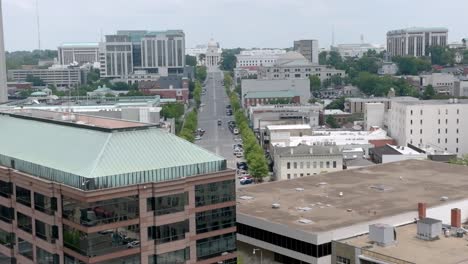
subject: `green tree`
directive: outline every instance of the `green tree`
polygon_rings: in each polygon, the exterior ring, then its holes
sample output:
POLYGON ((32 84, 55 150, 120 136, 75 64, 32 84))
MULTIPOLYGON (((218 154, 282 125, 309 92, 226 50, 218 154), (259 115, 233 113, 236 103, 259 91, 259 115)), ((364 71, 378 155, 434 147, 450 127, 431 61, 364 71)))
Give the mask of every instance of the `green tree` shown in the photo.
POLYGON ((236 64, 236 55, 240 53, 241 49, 242 48, 238 48, 234 49, 223 49, 221 56, 220 68, 225 71, 231 71, 235 68, 236 64))
POLYGON ((124 96, 144 96, 144 94, 140 91, 137 89, 130 89, 127 94, 123 95, 124 96))
POLYGON ((194 56, 189 55, 185 55, 185 57, 186 65, 195 67, 196 65, 197 67, 197 58, 194 56))
POLYGON ((92 69, 87 75, 87 82, 88 84, 92 84, 96 82, 100 79, 100 70, 98 69, 92 69))
POLYGON ((332 66, 336 68, 340 68, 340 66, 342 66, 343 61, 341 56, 339 52, 335 51, 331 51, 328 53, 327 64, 332 66))
POLYGON ((323 51, 319 53, 319 64, 322 65, 326 65, 327 63, 327 52, 325 51, 323 51))
POLYGON ((313 75, 309 76, 310 84, 310 91, 312 92, 320 90, 321 86, 321 81, 319 77, 314 75, 312 76, 313 75))
POLYGON ((342 80, 341 76, 337 75, 333 75, 330 79, 331 84, 335 86, 341 85, 343 82, 343 78, 342 80))
POLYGON ((337 109, 344 110, 345 97, 341 97, 339 98, 334 100, 329 104, 324 108, 326 109, 337 109))
POLYGON ((184 105, 181 103, 168 103, 170 104, 165 104, 162 106, 161 115, 162 116, 166 118, 175 118, 177 119, 183 116, 185 109, 184 105))
POLYGON ((431 63, 434 65, 453 65, 455 61, 455 53, 451 50, 445 47, 438 46, 434 46, 429 49, 429 50, 431 57, 431 63))
POLYGON ((198 81, 203 82, 204 82, 207 76, 207 70, 206 66, 196 66, 195 71, 195 77, 198 81))
POLYGON ((117 82, 113 84, 110 88, 113 90, 123 91, 131 89, 130 88, 130 86, 125 82, 117 82))
POLYGON ((335 128, 339 128, 340 126, 337 122, 335 118, 332 115, 328 115, 325 122, 330 126, 328 127, 335 128))
POLYGON ((43 80, 30 74, 29 73, 26 77, 26 82, 28 82, 32 83, 33 86, 44 86, 45 84, 43 80))
POLYGON ((449 161, 449 163, 454 164, 466 166, 468 166, 468 155, 464 154, 466 155, 462 155, 464 156, 460 158, 456 158, 449 161))
POLYGON ((197 109, 201 104, 201 99, 202 87, 201 83, 197 80, 195 83, 195 87, 193 93, 193 98, 195 101, 197 109))
POLYGON ((435 95, 436 94, 434 89, 432 85, 428 85, 425 89, 423 93, 423 99, 425 100, 432 99, 435 95))
POLYGON ((57 50, 35 50, 33 51, 23 51, 7 52, 5 53, 7 70, 12 69, 20 69, 24 65, 38 65, 39 60, 52 60, 57 57, 57 50))
POLYGON ((426 59, 422 58, 410 57, 397 57, 393 58, 393 60, 397 64, 399 69, 399 73, 403 75, 417 75, 421 72, 426 71, 430 71, 431 69, 431 62, 426 59))

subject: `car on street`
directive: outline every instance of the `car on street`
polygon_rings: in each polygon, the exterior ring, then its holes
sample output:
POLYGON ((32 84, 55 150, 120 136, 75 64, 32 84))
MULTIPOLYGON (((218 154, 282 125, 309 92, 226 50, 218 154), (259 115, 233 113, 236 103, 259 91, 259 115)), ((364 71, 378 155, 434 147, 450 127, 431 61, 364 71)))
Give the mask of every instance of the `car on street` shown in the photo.
POLYGON ((207 104, 201 103, 200 106, 201 107, 205 106, 207 104))
POLYGON ((251 177, 244 177, 240 179, 240 184, 243 185, 252 184, 253 182, 253 178, 251 177))
POLYGON ((248 170, 248 166, 246 162, 237 162, 236 165, 237 169, 242 170, 248 170))
POLYGON ((241 151, 234 153, 234 155, 238 158, 243 158, 243 152, 239 152, 241 151))
POLYGON ((238 128, 234 128, 233 130, 233 134, 236 135, 240 134, 239 133, 239 132, 238 128))

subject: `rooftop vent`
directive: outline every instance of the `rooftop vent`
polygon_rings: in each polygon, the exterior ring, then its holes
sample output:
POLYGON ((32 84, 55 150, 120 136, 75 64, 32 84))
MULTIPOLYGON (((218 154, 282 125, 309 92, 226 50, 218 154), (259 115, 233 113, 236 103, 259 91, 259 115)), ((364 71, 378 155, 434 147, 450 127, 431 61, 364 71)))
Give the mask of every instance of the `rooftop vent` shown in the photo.
POLYGON ((374 224, 369 226, 369 239, 373 242, 380 246, 387 246, 395 243, 396 241, 396 232, 393 226, 392 226, 385 224, 374 224))
POLYGON ((254 198, 251 196, 240 196, 239 198, 242 200, 251 200, 254 198))
POLYGON ((390 186, 386 186, 382 184, 376 184, 378 185, 374 185, 370 186, 371 189, 375 189, 375 190, 383 192, 392 190, 394 188, 388 187, 390 186))
POLYGON ((442 196, 441 198, 440 196, 440 201, 447 201, 449 198, 446 196, 442 196))
POLYGON ((300 192, 304 191, 304 188, 295 188, 296 191, 300 192))
POLYGON ((319 183, 315 185, 319 187, 329 184, 326 182, 319 182, 319 183))
POLYGON ((417 236, 419 239, 426 240, 434 240, 438 239, 442 229, 442 222, 439 220, 431 218, 423 218, 417 222, 417 236))
POLYGON ((276 209, 280 208, 280 204, 278 203, 273 203, 272 206, 273 209, 276 209))
POLYGON ((304 224, 311 224, 314 222, 312 220, 306 219, 302 219, 298 220, 299 223, 304 224))

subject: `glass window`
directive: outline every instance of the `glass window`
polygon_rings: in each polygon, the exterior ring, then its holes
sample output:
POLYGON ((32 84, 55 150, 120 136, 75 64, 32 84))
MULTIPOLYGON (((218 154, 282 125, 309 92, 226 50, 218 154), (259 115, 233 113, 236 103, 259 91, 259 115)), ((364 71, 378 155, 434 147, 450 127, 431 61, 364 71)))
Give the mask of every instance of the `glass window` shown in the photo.
POLYGON ((207 211, 196 213, 196 233, 198 234, 212 231, 231 227, 235 226, 236 222, 236 214, 235 207, 226 207, 223 208, 207 211))
POLYGON ((326 168, 330 168, 330 161, 326 161, 326 168))
POLYGON ((300 162, 300 169, 303 169, 304 167, 304 162, 300 162))
POLYGON ((229 180, 199 185, 195 185, 195 197, 196 207, 203 206, 231 201, 235 201, 235 180, 229 180))
POLYGON ((54 197, 48 197, 39 193, 34 192, 34 208, 39 211, 43 212, 52 216, 57 209, 57 199, 54 197))
POLYGON ((15 244, 15 235, 14 233, 10 233, 5 231, 1 229, 0 230, 0 244, 9 248, 13 248, 13 247, 15 244))
POLYGON ((187 260, 190 260, 190 248, 187 247, 187 248, 162 254, 149 256, 148 261, 149 264, 182 264, 186 263, 187 260))
POLYGON ((206 238, 205 239, 197 240, 197 259, 198 261, 215 257, 220 256, 225 252, 232 252, 236 250, 236 233, 230 233, 228 234, 206 238))
POLYGON ((29 259, 33 260, 33 248, 32 244, 20 238, 18 238, 18 250, 21 255, 29 259))
POLYGON ((3 222, 11 223, 14 218, 14 209, 12 208, 7 207, 0 205, 0 220, 5 221, 3 222))
POLYGON ((51 243, 55 243, 55 240, 58 239, 58 227, 49 225, 38 220, 35 220, 35 233, 36 237, 38 237, 51 243))
POLYGON ((40 247, 36 247, 36 254, 37 264, 59 264, 59 256, 55 254, 55 255, 50 253, 45 250, 41 249, 40 247))
POLYGON ((294 162, 293 165, 294 169, 297 169, 297 162, 294 162))
POLYGON ((291 167, 291 163, 289 162, 287 162, 287 169, 290 169, 291 167))
POLYGON ((31 206, 31 191, 27 189, 17 186, 16 187, 16 200, 17 202, 29 207, 31 206))
POLYGON ((81 202, 68 197, 62 196, 63 206, 63 217, 73 222, 86 226, 93 226, 128 220, 137 218, 139 214, 139 205, 138 196, 134 196, 124 197, 101 201, 90 203, 81 202))
POLYGON ((22 229, 22 230, 32 234, 32 220, 30 217, 18 212, 17 213, 17 224, 18 228, 22 229))
POLYGON ((148 208, 147 206, 148 211, 154 211, 154 215, 162 215, 174 213, 184 211, 186 205, 188 205, 188 192, 183 193, 158 197, 151 197, 147 199, 148 203, 148 208))
POLYGON ((333 161, 333 168, 336 168, 337 166, 337 162, 335 161, 333 161))
POLYGON ((0 180, 0 196, 7 197, 5 198, 10 198, 12 194, 12 184, 11 182, 7 182, 3 181, 0 180))
POLYGON ((180 240, 185 238, 185 234, 189 232, 189 220, 184 221, 160 226, 153 227, 148 227, 148 238, 155 239, 155 244, 161 244, 170 242, 180 240))

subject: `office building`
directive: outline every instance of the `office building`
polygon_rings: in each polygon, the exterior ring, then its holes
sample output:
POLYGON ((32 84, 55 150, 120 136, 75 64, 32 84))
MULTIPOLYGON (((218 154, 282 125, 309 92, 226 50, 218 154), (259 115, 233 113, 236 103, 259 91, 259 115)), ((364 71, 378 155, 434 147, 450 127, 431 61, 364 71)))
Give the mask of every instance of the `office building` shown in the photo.
POLYGON ((65 65, 76 64, 80 65, 84 64, 89 63, 93 64, 99 62, 99 43, 64 43, 58 47, 58 60, 60 65, 65 65))
POLYGON ((258 129, 262 132, 267 126, 274 125, 304 124, 308 124, 312 127, 317 127, 319 124, 319 113, 323 106, 319 104, 312 104, 308 105, 264 105, 252 106, 248 108, 249 119, 254 130, 258 129))
POLYGON ((410 147, 401 146, 397 146, 389 144, 385 144, 387 145, 375 148, 369 150, 369 155, 372 161, 376 163, 386 163, 405 160, 412 159, 424 160, 427 159, 427 155, 424 153, 416 150, 410 147))
POLYGON ((280 55, 286 53, 286 51, 282 49, 255 49, 251 50, 244 50, 239 53, 241 54, 236 55, 236 68, 241 68, 259 66, 272 66, 276 61, 280 55))
POLYGON ((226 160, 158 128, 147 124, 88 116, 63 114, 56 118, 48 112, 0 113, 0 126, 9 128, 0 130, 0 180, 1 190, 0 209, 2 213, 0 220, 0 231, 2 238, 0 245, 0 258, 6 263, 32 264, 37 263, 114 263, 118 264, 137 263, 235 263, 236 254, 235 231, 235 172, 226 169, 226 160))
POLYGON ((303 177, 311 176, 323 173, 338 171, 343 169, 343 155, 340 149, 336 146, 331 145, 315 146, 300 145, 293 147, 273 147, 273 151, 272 155, 274 164, 273 171, 273 176, 275 180, 288 180, 303 177))
POLYGON ((306 79, 243 79, 241 87, 241 99, 243 107, 247 107, 251 105, 266 104, 288 104, 286 102, 291 102, 303 104, 306 104, 310 98, 310 82, 308 78, 306 79))
POLYGON ((88 70, 75 67, 53 67, 46 69, 17 70, 8 70, 8 78, 14 81, 19 82, 26 82, 28 75, 41 79, 46 85, 54 85, 57 87, 73 87, 86 83, 87 73, 88 70))
POLYGON ((293 42, 293 50, 303 55, 310 63, 318 65, 319 63, 319 56, 318 58, 319 52, 319 47, 318 40, 297 40, 293 42))
MULTIPOLYGON (((425 203, 427 210, 427 217, 436 218, 444 224, 451 224, 451 208, 459 208, 455 223, 460 224, 459 220, 468 218, 468 197, 464 183, 468 174, 468 167, 431 161, 407 160, 399 162, 370 166, 363 169, 347 170, 251 186, 239 189, 237 193, 237 201, 238 253, 246 263, 258 263, 260 259, 259 253, 252 255, 253 249, 262 250, 263 263, 306 263, 315 264, 356 263, 332 259, 332 255, 336 255, 340 251, 332 246, 332 242, 355 237, 369 233, 369 225, 381 224, 393 227, 412 223, 420 217, 418 203, 425 203)), ((406 244, 398 242, 396 246, 392 245, 390 239, 394 237, 393 228, 391 233, 383 243, 388 243, 388 250, 403 249, 407 254, 416 253, 414 257, 429 258, 432 252, 437 252, 437 246, 426 246, 427 253, 419 254, 406 244)), ((360 262, 363 263, 401 263, 386 260, 379 262, 360 262)), ((452 253, 457 260, 467 253, 452 253)), ((428 260, 415 263, 446 263, 428 260)), ((407 238, 414 242, 416 231, 407 238)), ((377 246, 365 243, 371 250, 377 246)), ((397 242, 400 235, 397 227, 397 242)), ((466 246, 466 241, 461 243, 466 246)))
POLYGON ((6 82, 7 82, 6 71, 6 65, 5 52, 4 43, 3 22, 2 1, 0 0, 0 104, 8 101, 8 90, 6 82))
POLYGON ((385 111, 389 110, 394 102, 401 101, 419 101, 419 99, 414 97, 404 96, 397 97, 379 97, 357 98, 345 98, 344 111, 348 112, 352 114, 359 113, 365 113, 365 105, 368 103, 380 103, 384 104, 385 111))
POLYGON ((390 56, 411 56, 418 57, 430 55, 430 48, 436 46, 446 46, 448 37, 448 29, 444 28, 424 28, 414 27, 412 28, 388 31, 387 34, 387 51, 390 56))
POLYGON ((324 65, 320 65, 312 63, 301 54, 297 52, 288 52, 279 56, 273 66, 260 66, 258 72, 258 79, 278 80, 287 79, 309 79, 310 76, 316 76, 320 78, 322 82, 330 78, 335 75, 345 78, 345 71, 332 68, 324 65))
POLYGON ((335 47, 331 47, 333 51, 337 51, 343 57, 360 58, 366 53, 370 50, 379 53, 385 50, 385 48, 378 45, 375 45, 367 43, 361 43, 357 44, 339 44, 335 47))
POLYGON ((117 31, 117 34, 106 36, 106 41, 100 44, 100 51, 101 77, 116 78, 126 81, 131 78, 135 71, 143 71, 148 74, 159 76, 167 76, 170 74, 183 74, 185 65, 185 35, 183 31, 179 30, 156 31, 134 30, 128 30, 124 31, 117 31))
POLYGON ((468 123, 462 122, 468 114, 468 100, 451 99, 447 100, 437 100, 405 101, 393 102, 392 109, 388 112, 387 125, 389 134, 397 141, 398 145, 404 146, 410 144, 417 146, 422 146, 429 145, 438 147, 439 149, 451 152, 460 155, 468 153, 468 123))

